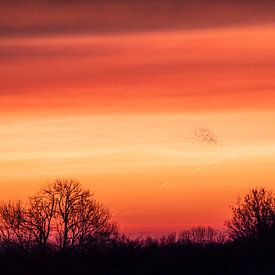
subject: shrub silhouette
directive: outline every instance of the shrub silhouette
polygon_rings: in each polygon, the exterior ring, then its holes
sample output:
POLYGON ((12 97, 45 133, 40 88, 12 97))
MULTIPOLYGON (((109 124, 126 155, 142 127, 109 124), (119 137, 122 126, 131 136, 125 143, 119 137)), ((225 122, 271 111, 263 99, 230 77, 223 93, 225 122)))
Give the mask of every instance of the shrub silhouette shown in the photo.
POLYGON ((202 245, 209 244, 224 243, 226 238, 225 234, 221 231, 217 230, 214 228, 209 226, 207 227, 202 226, 198 226, 190 229, 181 231, 179 235, 179 241, 184 242, 202 245))

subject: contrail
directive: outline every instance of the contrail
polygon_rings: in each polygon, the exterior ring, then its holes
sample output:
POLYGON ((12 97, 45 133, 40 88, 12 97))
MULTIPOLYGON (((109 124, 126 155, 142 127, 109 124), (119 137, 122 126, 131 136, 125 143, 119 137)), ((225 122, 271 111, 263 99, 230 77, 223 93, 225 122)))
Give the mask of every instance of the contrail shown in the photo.
MULTIPOLYGON (((233 152, 209 162, 203 166, 199 167, 198 167, 194 169, 189 173, 188 172, 188 176, 192 175, 198 172, 202 169, 212 166, 218 163, 227 159, 232 159, 236 156, 235 155, 233 152)), ((160 187, 160 189, 163 189, 168 185, 172 183, 172 181, 165 181, 160 187)))
POLYGON ((171 181, 168 181, 164 183, 159 187, 162 189, 166 187, 167 185, 171 183, 171 181))
POLYGON ((229 159, 233 159, 235 156, 235 155, 232 151, 231 153, 224 156, 216 159, 212 161, 201 167, 198 167, 194 169, 189 173, 188 174, 188 175, 192 175, 196 173, 202 169, 205 168, 212 166, 222 161, 229 159))
POLYGON ((235 157, 235 154, 234 153, 230 153, 230 154, 225 155, 227 156, 222 157, 210 162, 207 166, 210 166, 220 162, 221 161, 228 159, 231 159, 235 157))

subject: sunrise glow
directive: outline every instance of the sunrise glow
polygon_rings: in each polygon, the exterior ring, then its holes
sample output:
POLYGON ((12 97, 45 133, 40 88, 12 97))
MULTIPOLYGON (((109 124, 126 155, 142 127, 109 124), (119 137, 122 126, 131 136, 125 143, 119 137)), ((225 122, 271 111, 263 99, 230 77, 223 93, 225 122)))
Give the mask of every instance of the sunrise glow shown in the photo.
MULTIPOLYGON (((272 9, 264 16, 256 15, 257 5, 247 11, 247 21, 242 22, 243 5, 238 8, 232 4, 228 7, 216 6, 197 21, 198 15, 194 6, 194 18, 186 21, 168 17, 165 5, 159 8, 159 17, 143 20, 136 14, 136 24, 131 24, 130 14, 135 7, 128 4, 119 6, 95 7, 94 15, 103 10, 105 21, 95 15, 90 23, 88 15, 79 16, 87 4, 85 0, 75 11, 73 4, 67 6, 60 1, 59 5, 65 5, 67 17, 59 18, 51 7, 47 7, 49 15, 39 18, 31 4, 23 8, 29 17, 18 17, 19 23, 6 16, 1 17, 0 53, 0 200, 17 198, 25 199, 43 184, 58 178, 68 177, 75 178, 94 192, 99 200, 110 208, 122 231, 131 234, 158 234, 171 232, 199 225, 209 225, 221 229, 230 212, 229 206, 237 197, 256 185, 275 189, 275 26, 271 15, 272 9), (217 14, 227 8, 228 14, 223 18, 217 14), (237 21, 229 19, 236 9, 237 21), (125 15, 119 19, 114 16, 115 12, 125 15), (63 19, 73 23, 64 24, 63 19)), ((19 7, 12 7, 6 2, 7 14, 17 15, 19 7)))

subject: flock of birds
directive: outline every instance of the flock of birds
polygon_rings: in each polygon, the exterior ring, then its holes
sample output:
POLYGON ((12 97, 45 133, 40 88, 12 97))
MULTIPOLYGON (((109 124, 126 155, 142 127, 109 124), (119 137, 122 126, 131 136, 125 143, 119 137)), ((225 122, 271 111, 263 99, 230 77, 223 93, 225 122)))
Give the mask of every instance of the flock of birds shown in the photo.
MULTIPOLYGON (((189 131, 189 133, 185 135, 180 135, 179 137, 184 139, 187 141, 201 146, 214 147, 222 145, 222 141, 213 131, 208 128, 204 128, 200 127, 201 128, 195 128, 189 131)), ((235 154, 233 153, 229 153, 211 161, 199 167, 194 168, 193 170, 188 173, 188 177, 196 173, 205 168, 209 167, 227 159, 231 159, 235 158, 235 154)), ((161 190, 171 183, 171 181, 166 181, 160 186, 161 190)))
POLYGON ((207 128, 197 128, 193 129, 189 138, 193 143, 197 143, 201 145, 210 146, 216 146, 220 144, 221 144, 221 140, 215 135, 213 131, 207 128))

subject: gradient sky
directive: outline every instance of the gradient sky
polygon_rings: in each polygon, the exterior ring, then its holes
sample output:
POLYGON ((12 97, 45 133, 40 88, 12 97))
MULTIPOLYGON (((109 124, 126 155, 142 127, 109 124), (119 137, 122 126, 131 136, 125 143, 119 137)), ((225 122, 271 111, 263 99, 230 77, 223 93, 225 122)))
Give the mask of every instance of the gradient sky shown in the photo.
POLYGON ((146 234, 166 233, 197 225, 210 225, 221 228, 230 214, 229 205, 250 188, 256 186, 275 187, 275 8, 274 1, 172 1, 48 1, 1 0, 0 12, 0 199, 25 198, 44 184, 58 177, 74 177, 96 193, 97 198, 111 209, 122 230, 131 234, 142 232, 146 234), (207 142, 196 135, 203 129, 209 131, 218 142, 207 142))

